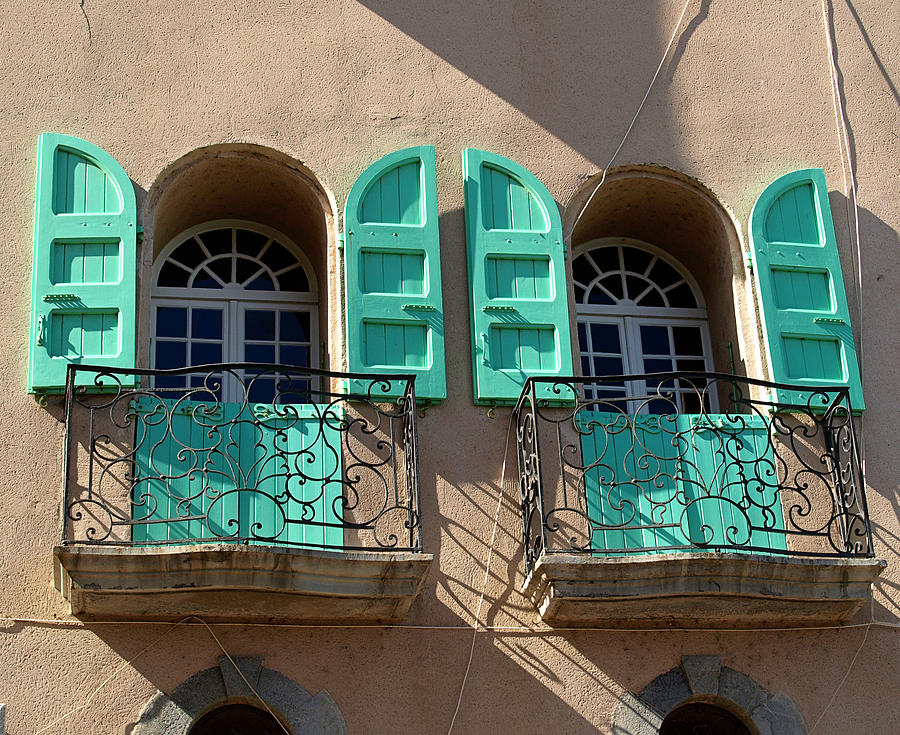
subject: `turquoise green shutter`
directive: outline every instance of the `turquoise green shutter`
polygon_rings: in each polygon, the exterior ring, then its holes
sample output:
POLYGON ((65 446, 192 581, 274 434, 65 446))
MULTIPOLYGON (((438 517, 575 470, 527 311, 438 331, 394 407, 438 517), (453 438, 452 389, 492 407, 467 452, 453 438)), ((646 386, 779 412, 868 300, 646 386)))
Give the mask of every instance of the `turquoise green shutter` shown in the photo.
MULTIPOLYGON (((558 208, 551 195, 534 175, 509 159, 477 149, 465 149, 463 153, 463 165, 472 333, 475 403, 514 403, 518 398, 526 378, 532 376, 572 376, 572 366, 563 238, 558 208)), ((551 386, 540 386, 542 397, 554 399, 551 386)))
POLYGON ((71 136, 46 133, 39 138, 32 288, 31 337, 29 351, 28 392, 60 392, 64 389, 68 363, 85 363, 126 369, 134 367, 135 347, 136 207, 132 183, 119 164, 100 148, 71 136))
MULTIPOLYGON (((345 213, 345 250, 347 336, 349 372, 410 373, 416 376, 415 389, 417 398, 439 400, 446 397, 443 312, 438 221, 435 152, 433 146, 420 146, 394 152, 373 164, 357 180, 349 193, 345 213)), ((374 386, 378 396, 391 397, 401 394, 404 386, 394 384, 387 390, 374 386)), ((350 390, 369 391, 369 382, 351 381, 350 390)))
POLYGON ((724 549, 730 552, 765 553, 787 550, 784 520, 776 470, 777 462, 766 419, 757 416, 740 414, 668 415, 639 414, 635 415, 583 411, 577 417, 582 454, 587 511, 591 519, 603 527, 592 532, 591 547, 598 555, 609 556, 665 552, 682 549, 724 549))
MULTIPOLYGON (((750 220, 750 241, 768 357, 773 381, 814 386, 848 386, 854 411, 864 409, 860 376, 824 174, 821 168, 795 171, 779 178, 765 189, 754 206, 750 220)), ((784 402, 805 405, 811 395, 804 391, 783 391, 777 399, 784 402)))
POLYGON ((342 510, 342 440, 339 428, 341 417, 333 406, 279 405, 280 416, 264 404, 225 403, 216 405, 178 399, 145 397, 133 404, 135 431, 134 480, 132 491, 133 542, 140 544, 240 538, 261 546, 285 544, 322 548, 343 547, 342 510))

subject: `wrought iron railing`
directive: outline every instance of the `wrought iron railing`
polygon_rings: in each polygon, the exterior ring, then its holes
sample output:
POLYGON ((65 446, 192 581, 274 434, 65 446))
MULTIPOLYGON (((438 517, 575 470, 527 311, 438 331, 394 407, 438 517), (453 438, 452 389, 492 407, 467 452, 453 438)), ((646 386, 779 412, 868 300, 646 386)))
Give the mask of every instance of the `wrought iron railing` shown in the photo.
POLYGON ((872 540, 848 391, 842 388, 803 388, 803 405, 784 404, 775 396, 797 397, 800 388, 722 374, 685 372, 591 378, 529 378, 515 408, 526 569, 531 570, 541 554, 584 552, 600 557, 699 551, 830 557, 873 557, 872 540))
POLYGON ((64 463, 63 544, 105 544, 144 546, 216 542, 347 550, 421 551, 414 377, 407 375, 344 374, 286 366, 245 363, 212 365, 174 370, 121 370, 71 365, 66 396, 66 450, 64 463))

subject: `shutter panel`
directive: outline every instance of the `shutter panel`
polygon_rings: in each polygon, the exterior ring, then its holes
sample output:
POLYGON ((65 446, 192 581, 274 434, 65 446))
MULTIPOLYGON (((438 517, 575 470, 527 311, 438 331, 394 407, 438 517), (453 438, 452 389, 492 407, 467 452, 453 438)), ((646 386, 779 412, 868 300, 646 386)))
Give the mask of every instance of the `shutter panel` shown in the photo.
MULTIPOLYGON (((435 150, 433 146, 420 146, 394 152, 371 165, 355 182, 348 197, 345 213, 345 253, 347 340, 350 372, 404 373, 416 375, 415 389, 417 398, 439 400, 446 397, 443 313, 437 203, 435 150)), ((397 397, 403 393, 403 385, 370 387, 380 397, 397 397)), ((350 391, 370 391, 369 382, 350 380, 350 391)))
MULTIPOLYGON (((515 403, 528 376, 572 375, 572 364, 567 293, 561 222, 556 204, 549 192, 532 173, 510 160, 498 155, 475 149, 465 149, 463 153, 463 165, 473 350, 474 402, 486 404, 515 403)), ((551 400, 560 398, 548 384, 539 387, 540 397, 551 400)))
POLYGON ((46 133, 39 138, 32 290, 31 337, 29 352, 28 389, 31 393, 63 392, 69 363, 81 363, 127 369, 135 366, 136 205, 133 186, 122 168, 110 155, 90 143, 69 136, 46 133))
MULTIPOLYGON (((850 400, 855 412, 864 408, 860 376, 829 202, 824 170, 819 169, 795 171, 779 178, 767 187, 756 202, 750 217, 750 242, 768 356, 774 381, 815 386, 847 386, 850 390, 850 400)), ((804 406, 811 397, 808 391, 780 391, 777 400, 804 406)))

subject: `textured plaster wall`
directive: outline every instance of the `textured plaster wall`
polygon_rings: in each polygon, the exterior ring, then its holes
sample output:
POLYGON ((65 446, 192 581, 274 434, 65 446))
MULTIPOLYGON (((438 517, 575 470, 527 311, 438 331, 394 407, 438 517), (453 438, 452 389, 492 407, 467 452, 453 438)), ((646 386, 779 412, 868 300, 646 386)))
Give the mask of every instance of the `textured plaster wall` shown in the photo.
MULTIPOLYGON (((447 629, 364 630, 224 627, 216 631, 231 653, 263 657, 263 665, 291 677, 309 692, 329 691, 352 733, 443 732, 449 724, 468 653, 469 634, 451 627, 470 624, 480 588, 496 499, 508 411, 473 407, 460 153, 467 145, 493 150, 524 164, 543 180, 563 208, 608 161, 648 84, 678 14, 680 2, 423 2, 415 0, 214 0, 205 2, 30 0, 4 4, 0 29, 0 164, 4 170, 0 234, 5 280, 0 359, 0 616, 66 620, 65 603, 51 585, 50 547, 58 539, 62 426, 59 400, 42 407, 25 394, 36 139, 43 130, 69 133, 97 143, 120 161, 137 186, 140 203, 162 170, 195 148, 225 142, 269 146, 303 163, 341 207, 354 180, 368 163, 398 148, 427 142, 437 147, 449 399, 419 424, 424 544, 436 556, 432 575, 406 623, 447 629)), ((819 2, 699 0, 691 4, 671 58, 616 163, 658 163, 697 178, 721 199, 743 229, 756 196, 775 176, 803 166, 825 167, 854 318, 857 303, 819 2)), ((810 725, 824 709, 866 633, 851 631, 674 633, 481 633, 456 732, 608 732, 615 703, 625 690, 636 692, 689 654, 715 655, 771 692, 786 692, 810 725)), ((898 110, 900 5, 873 0, 835 0, 837 48, 859 182, 864 316, 856 326, 864 358, 868 490, 878 554, 890 563, 860 619, 900 622, 900 534, 896 421, 900 220, 898 110)), ((153 625, 70 627, 4 622, 0 628, 0 700, 8 702, 7 731, 26 735, 83 702, 101 681, 126 660, 141 655, 56 732, 126 733, 156 689, 168 692, 197 671, 215 666, 220 650, 203 627, 153 625)), ((900 714, 895 695, 900 676, 897 630, 872 627, 851 673, 816 732, 891 732, 900 714)), ((510 491, 504 501, 483 617, 489 624, 540 627, 536 613, 516 591, 522 580, 520 523, 510 491)))

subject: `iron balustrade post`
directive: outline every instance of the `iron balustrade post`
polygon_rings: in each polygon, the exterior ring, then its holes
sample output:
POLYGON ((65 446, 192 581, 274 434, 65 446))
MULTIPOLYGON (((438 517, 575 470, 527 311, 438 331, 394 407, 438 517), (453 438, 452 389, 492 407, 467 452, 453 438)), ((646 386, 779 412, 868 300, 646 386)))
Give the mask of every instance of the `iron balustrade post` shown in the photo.
POLYGON ((63 468, 61 508, 61 542, 64 546, 67 542, 68 527, 69 490, 71 479, 71 422, 75 381, 75 376, 76 365, 70 364, 67 369, 65 396, 65 424, 63 458, 63 468))
POLYGON ((408 521, 410 528, 410 547, 418 551, 422 551, 420 494, 418 464, 417 410, 415 395, 414 376, 407 382, 406 397, 406 419, 409 423, 410 429, 410 445, 405 452, 408 464, 411 460, 412 481, 410 485, 410 499, 411 513, 408 521))

